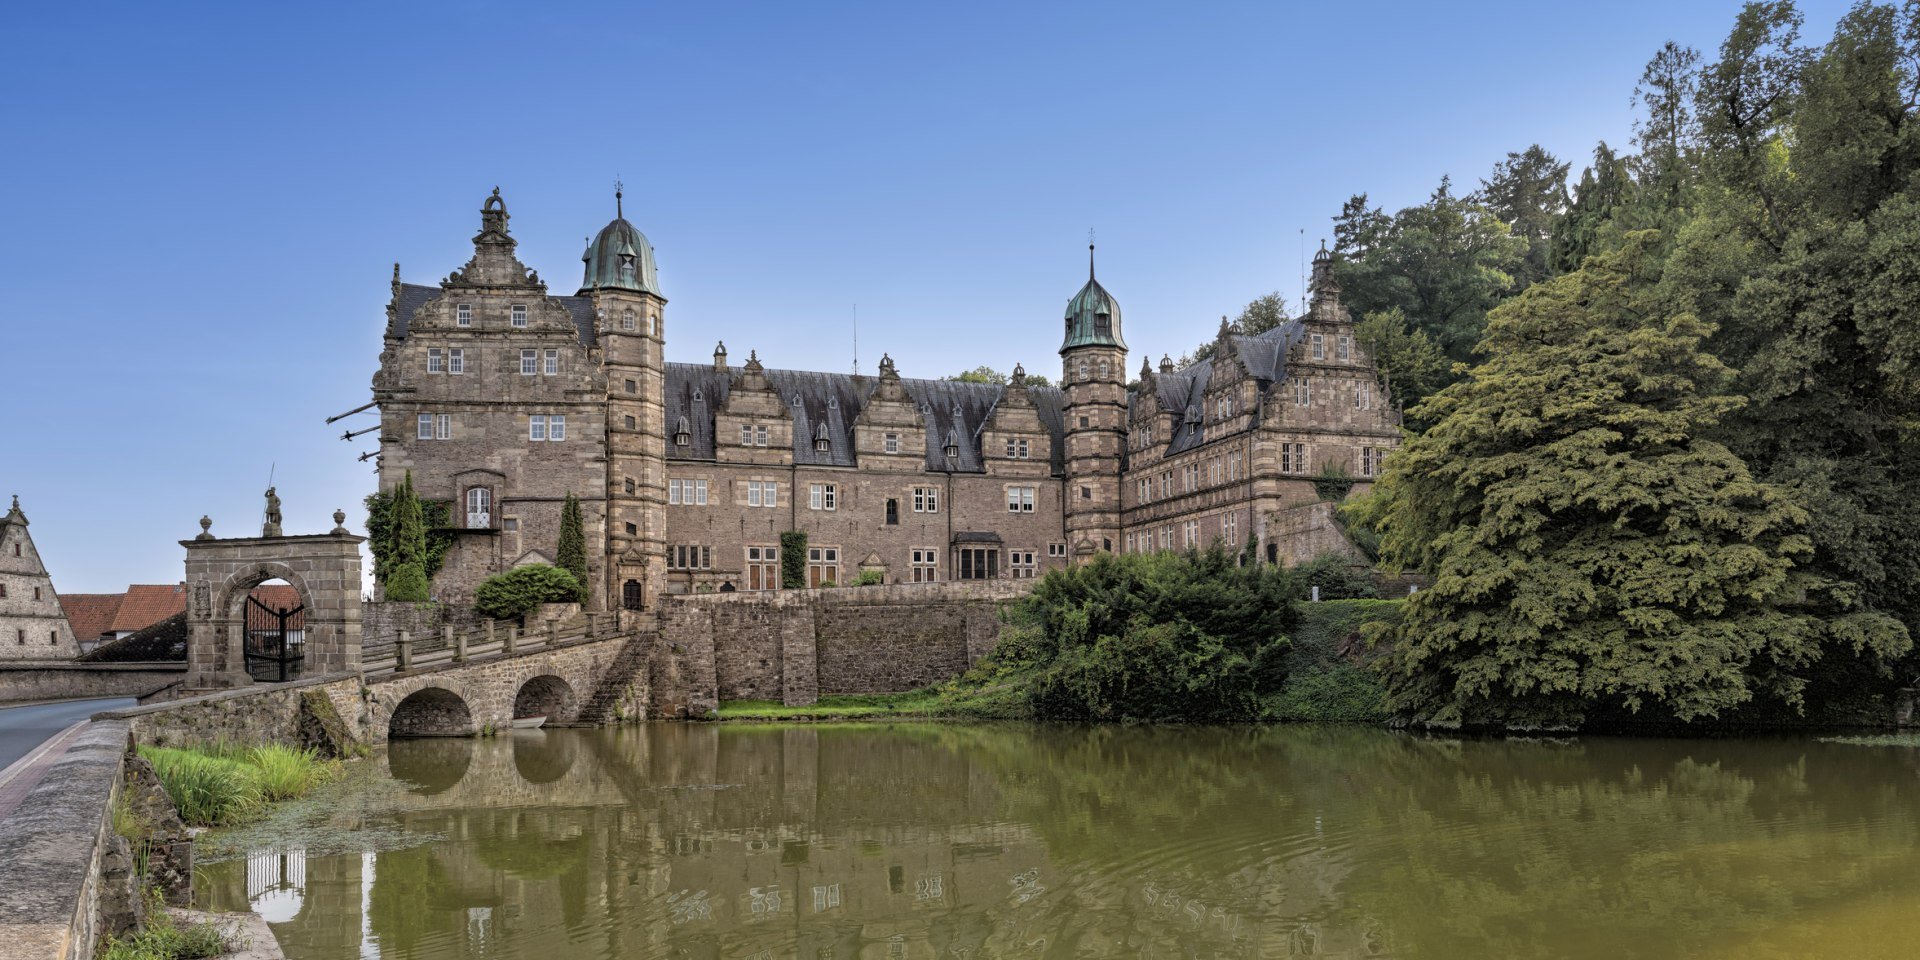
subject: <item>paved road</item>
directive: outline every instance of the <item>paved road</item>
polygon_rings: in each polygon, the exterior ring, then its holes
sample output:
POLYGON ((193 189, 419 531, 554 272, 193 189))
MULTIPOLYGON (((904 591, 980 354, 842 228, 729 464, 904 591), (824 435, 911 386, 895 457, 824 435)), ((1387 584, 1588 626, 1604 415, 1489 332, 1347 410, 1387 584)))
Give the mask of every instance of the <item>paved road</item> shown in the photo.
POLYGON ((134 706, 136 702, 132 697, 61 702, 24 706, 0 708, 0 769, 4 769, 47 739, 74 723, 98 712, 134 706))

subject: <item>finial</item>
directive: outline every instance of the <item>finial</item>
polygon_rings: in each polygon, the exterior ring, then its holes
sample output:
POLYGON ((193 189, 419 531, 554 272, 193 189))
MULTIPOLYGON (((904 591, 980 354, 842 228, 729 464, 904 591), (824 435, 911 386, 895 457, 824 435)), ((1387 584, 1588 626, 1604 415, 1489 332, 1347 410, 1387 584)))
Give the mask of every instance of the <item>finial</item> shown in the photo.
POLYGON ((615 188, 616 202, 616 219, 624 219, 622 200, 623 200, 623 183, 616 174, 615 188))
POLYGON ((1088 232, 1089 236, 1089 280, 1093 281, 1095 277, 1094 263, 1095 239, 1094 229, 1090 227, 1088 232))
POLYGON ((332 515, 336 525, 330 533, 334 535, 350 535, 350 531, 343 525, 346 518, 346 513, 342 510, 336 509, 332 515))
POLYGON ((201 529, 201 533, 195 536, 195 540, 211 540, 216 538, 210 532, 210 528, 213 522, 209 516, 203 514, 199 521, 201 529))

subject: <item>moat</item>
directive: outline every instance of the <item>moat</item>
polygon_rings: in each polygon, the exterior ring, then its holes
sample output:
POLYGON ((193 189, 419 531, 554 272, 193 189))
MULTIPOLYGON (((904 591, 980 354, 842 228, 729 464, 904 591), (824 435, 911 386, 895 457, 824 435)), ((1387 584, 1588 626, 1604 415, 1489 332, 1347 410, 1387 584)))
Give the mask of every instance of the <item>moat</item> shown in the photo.
POLYGON ((1920 751, 1793 738, 1754 740, 1447 740, 1355 728, 1189 729, 900 724, 856 726, 665 724, 394 743, 344 781, 254 827, 202 843, 199 896, 216 909, 258 909, 291 958, 450 958, 1335 957, 1899 957, 1920 941, 1920 751))

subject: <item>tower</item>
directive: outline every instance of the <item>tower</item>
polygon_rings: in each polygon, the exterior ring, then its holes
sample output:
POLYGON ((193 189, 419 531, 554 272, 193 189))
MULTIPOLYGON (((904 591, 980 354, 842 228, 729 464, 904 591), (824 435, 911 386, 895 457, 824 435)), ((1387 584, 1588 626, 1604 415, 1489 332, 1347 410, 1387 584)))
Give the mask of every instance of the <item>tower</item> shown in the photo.
POLYGON ((1121 312, 1117 303, 1095 278, 1092 244, 1089 245, 1089 281, 1066 305, 1064 341, 1059 351, 1063 362, 1061 383, 1065 394, 1066 483, 1064 516, 1069 549, 1077 562, 1082 562, 1098 550, 1113 551, 1121 526, 1120 484, 1128 414, 1126 379, 1127 349, 1121 334, 1121 312))
POLYGON ((616 186, 616 217, 591 241, 582 257, 585 267, 580 296, 592 297, 606 379, 607 491, 604 595, 616 609, 636 610, 651 606, 665 584, 666 527, 664 321, 665 298, 660 294, 654 252, 644 235, 624 218, 622 191, 616 186))

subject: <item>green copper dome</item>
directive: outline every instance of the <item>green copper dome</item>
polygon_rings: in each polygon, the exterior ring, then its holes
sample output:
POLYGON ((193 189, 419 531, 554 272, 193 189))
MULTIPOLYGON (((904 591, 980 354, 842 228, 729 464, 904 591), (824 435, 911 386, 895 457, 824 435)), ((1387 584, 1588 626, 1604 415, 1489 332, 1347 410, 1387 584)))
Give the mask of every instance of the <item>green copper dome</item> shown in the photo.
POLYGON ((582 258, 585 266, 581 295, 589 294, 594 288, 613 289, 660 294, 653 248, 642 233, 625 220, 616 193, 617 215, 589 244, 582 258))
POLYGON ((1089 346, 1127 347, 1121 337, 1121 312, 1117 302, 1094 277, 1091 246, 1090 245, 1089 278, 1086 284, 1068 303, 1065 314, 1065 337, 1061 349, 1063 353, 1070 349, 1089 346))

